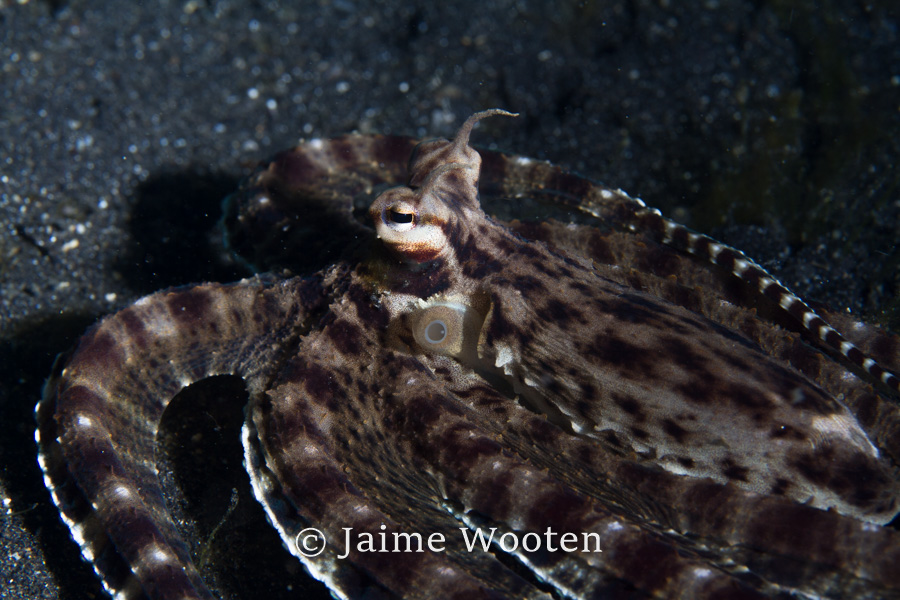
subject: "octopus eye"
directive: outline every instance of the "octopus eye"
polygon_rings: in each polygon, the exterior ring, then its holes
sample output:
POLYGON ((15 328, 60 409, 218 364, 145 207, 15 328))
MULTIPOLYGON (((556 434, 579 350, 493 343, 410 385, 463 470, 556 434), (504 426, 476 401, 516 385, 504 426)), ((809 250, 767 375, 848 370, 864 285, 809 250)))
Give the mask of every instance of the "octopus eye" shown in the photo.
POLYGON ((383 223, 392 229, 399 232, 411 230, 415 225, 415 212, 411 207, 401 203, 396 203, 386 208, 382 215, 382 219, 383 223))
POLYGON ((424 351, 453 357, 468 363, 477 358, 477 342, 483 318, 478 312, 462 304, 453 302, 434 303, 412 315, 412 331, 414 339, 424 351))

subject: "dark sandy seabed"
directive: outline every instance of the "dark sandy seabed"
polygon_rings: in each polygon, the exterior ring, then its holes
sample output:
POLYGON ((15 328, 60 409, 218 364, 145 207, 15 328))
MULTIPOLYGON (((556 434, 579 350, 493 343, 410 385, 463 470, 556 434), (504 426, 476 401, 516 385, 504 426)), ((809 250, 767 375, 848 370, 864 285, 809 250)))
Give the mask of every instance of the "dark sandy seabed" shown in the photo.
MULTIPOLYGON (((801 295, 900 329, 900 179, 894 167, 900 154, 900 10, 895 2, 813 1, 599 2, 374 2, 176 1, 146 2, 0 0, 0 452, 0 487, 5 515, 0 520, 0 598, 93 598, 102 592, 49 502, 35 459, 32 409, 56 353, 66 350, 94 320, 160 288, 204 280, 229 281, 243 276, 222 251, 214 230, 221 200, 257 162, 304 137, 327 137, 350 131, 448 137, 475 110, 497 106, 523 113, 517 121, 494 119, 479 126, 474 143, 549 160, 642 198, 666 214, 745 250, 801 295)), ((197 411, 186 398, 171 408, 163 444, 168 487, 206 575, 227 598, 295 598, 307 582, 252 499, 240 462, 241 386, 227 379, 194 386, 185 393, 209 405, 197 411)))

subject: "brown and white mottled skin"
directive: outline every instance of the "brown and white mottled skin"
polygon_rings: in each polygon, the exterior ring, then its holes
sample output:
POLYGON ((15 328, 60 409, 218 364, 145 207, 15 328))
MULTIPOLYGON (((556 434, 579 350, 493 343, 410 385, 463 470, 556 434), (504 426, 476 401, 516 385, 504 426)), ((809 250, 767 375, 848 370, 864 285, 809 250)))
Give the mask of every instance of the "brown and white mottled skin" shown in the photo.
POLYGON ((215 374, 240 374, 251 394, 243 445, 254 491, 289 550, 340 597, 567 597, 754 598, 784 596, 861 598, 899 596, 900 534, 886 524, 900 511, 898 379, 887 370, 900 364, 898 338, 838 315, 826 315, 844 336, 742 254, 673 224, 635 200, 546 164, 471 149, 468 135, 485 112, 470 117, 454 139, 415 144, 405 137, 355 136, 306 143, 264 164, 233 200, 227 217, 234 247, 264 267, 305 268, 310 230, 330 232, 317 251, 333 263, 310 276, 185 287, 152 295, 95 325, 51 377, 38 411, 41 463, 56 504, 111 594, 127 598, 210 598, 164 506, 155 468, 155 436, 168 401, 185 386, 215 374), (467 551, 460 527, 544 535, 596 534, 601 551, 517 551, 503 562, 496 557, 507 548, 467 551), (478 195, 480 175, 482 195, 549 203, 581 211, 583 224, 496 222, 483 212, 478 195), (399 533, 444 534, 443 552, 378 553, 344 546, 345 527, 358 536, 399 533), (376 234, 351 218, 354 203, 404 179, 403 160, 412 152, 406 185, 385 190, 368 207, 376 234), (321 555, 303 558, 295 538, 306 527, 317 527, 330 543, 321 555))

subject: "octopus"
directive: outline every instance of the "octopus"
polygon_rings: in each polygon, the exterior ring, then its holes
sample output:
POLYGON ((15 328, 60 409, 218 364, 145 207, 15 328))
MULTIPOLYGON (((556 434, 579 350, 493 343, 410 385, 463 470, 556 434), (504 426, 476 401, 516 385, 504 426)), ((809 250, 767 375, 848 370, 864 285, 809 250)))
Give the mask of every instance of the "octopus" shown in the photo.
POLYGON ((338 598, 883 598, 900 596, 900 533, 890 524, 900 510, 900 379, 900 339, 839 312, 812 308, 741 252, 666 219, 640 201, 544 162, 473 149, 468 140, 475 124, 486 116, 511 114, 495 108, 469 117, 452 140, 416 141, 405 137, 353 135, 305 142, 263 163, 228 201, 225 219, 232 248, 257 268, 273 272, 229 284, 207 283, 161 291, 101 320, 58 362, 36 409, 41 466, 53 500, 85 556, 114 598, 205 599, 215 597, 201 578, 164 502, 155 457, 159 424, 173 396, 191 384, 222 373, 242 377, 249 395, 241 441, 252 490, 287 549, 338 598), (571 219, 495 220, 484 211, 504 206, 514 216, 570 213, 571 219), (302 273, 312 258, 330 263, 314 273, 302 273))

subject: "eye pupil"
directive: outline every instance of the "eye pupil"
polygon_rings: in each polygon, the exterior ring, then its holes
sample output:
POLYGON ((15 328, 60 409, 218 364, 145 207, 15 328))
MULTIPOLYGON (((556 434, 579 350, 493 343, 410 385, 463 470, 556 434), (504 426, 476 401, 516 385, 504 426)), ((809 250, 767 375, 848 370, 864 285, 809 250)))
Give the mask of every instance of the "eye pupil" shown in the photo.
POLYGON ((425 338, 430 344, 438 344, 444 341, 447 335, 447 326, 442 320, 434 320, 427 325, 424 330, 425 338))
POLYGON ((391 208, 388 212, 389 218, 393 223, 400 224, 407 224, 412 223, 413 219, 413 214, 408 212, 401 212, 391 208))

